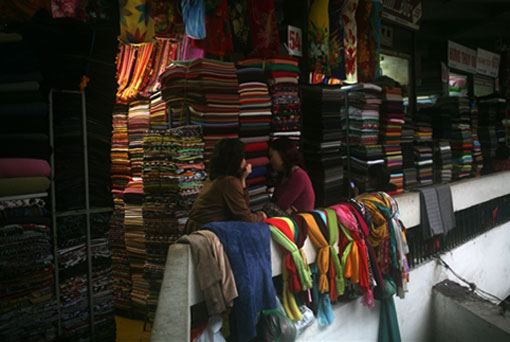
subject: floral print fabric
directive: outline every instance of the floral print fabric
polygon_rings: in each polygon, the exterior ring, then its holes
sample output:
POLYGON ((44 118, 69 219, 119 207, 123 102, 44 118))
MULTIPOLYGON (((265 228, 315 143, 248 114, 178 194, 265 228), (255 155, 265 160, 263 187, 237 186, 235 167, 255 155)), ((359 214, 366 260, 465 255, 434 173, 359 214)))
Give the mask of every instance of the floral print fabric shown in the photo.
POLYGON ((329 75, 330 68, 329 67, 329 18, 328 14, 329 0, 315 0, 310 9, 308 25, 308 31, 309 53, 311 67, 314 72, 329 75))
POLYGON ((155 33, 154 26, 154 22, 151 9, 150 0, 119 0, 120 20, 120 40, 121 40, 127 43, 138 43, 149 42, 153 40, 155 33))
POLYGON ((152 7, 155 29, 155 36, 163 38, 171 38, 180 39, 184 33, 184 28, 182 18, 180 11, 179 0, 152 0, 152 7))
POLYGON ((234 48, 236 52, 246 53, 249 49, 250 29, 249 31, 248 17, 247 0, 228 0, 230 18, 232 26, 232 36, 233 40, 234 48))
POLYGON ((372 0, 359 0, 358 8, 356 13, 357 33, 357 60, 358 82, 369 82, 373 81, 370 77, 370 60, 371 56, 370 49, 370 33, 371 29, 369 19, 372 8, 372 0))
POLYGON ((329 25, 330 29, 329 36, 329 61, 331 73, 331 77, 341 80, 346 80, 345 62, 344 41, 344 32, 342 15, 342 11, 344 3, 344 0, 329 0, 329 25))
POLYGON ((265 57, 273 56, 278 54, 280 45, 275 9, 273 0, 248 0, 248 7, 249 19, 250 33, 252 49, 255 55, 265 57))
POLYGON ((86 0, 51 0, 51 6, 52 14, 53 18, 65 18, 63 17, 78 19, 76 20, 86 21, 86 0))
POLYGON ((355 83, 358 81, 357 72, 357 35, 356 16, 356 12, 359 0, 345 0, 342 12, 342 16, 344 27, 344 47, 345 55, 346 83, 355 83))
POLYGON ((227 3, 227 0, 205 0, 205 8, 206 38, 202 40, 195 40, 194 43, 195 47, 201 48, 206 52, 220 56, 229 55, 233 52, 232 34, 230 24, 229 11, 227 3))

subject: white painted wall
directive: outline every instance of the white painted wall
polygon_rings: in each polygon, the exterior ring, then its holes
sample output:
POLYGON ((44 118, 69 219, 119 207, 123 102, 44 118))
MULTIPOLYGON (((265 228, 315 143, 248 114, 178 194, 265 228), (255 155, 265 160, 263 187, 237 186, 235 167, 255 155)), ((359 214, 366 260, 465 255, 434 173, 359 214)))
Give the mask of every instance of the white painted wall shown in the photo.
MULTIPOLYGON (((480 288, 503 299, 510 294, 510 223, 506 223, 446 253, 442 257, 455 271, 465 279, 474 283, 480 288)), ((433 313, 432 296, 432 286, 447 278, 460 283, 458 279, 450 272, 438 265, 436 261, 432 260, 418 267, 412 271, 409 286, 409 291, 404 300, 395 299, 403 341, 424 341, 431 340, 431 335, 433 328, 431 317, 433 313)))
MULTIPOLYGON (((441 256, 454 270, 467 280, 476 283, 478 287, 501 298, 507 297, 510 293, 510 222, 489 231, 441 256)), ((151 341, 190 341, 184 322, 189 320, 189 310, 178 300, 183 298, 191 305, 202 300, 193 265, 188 262, 180 264, 176 262, 176 256, 169 252, 164 280, 151 337, 151 341), (174 315, 183 314, 188 320, 171 319, 172 311, 174 315)), ((395 299, 402 337, 402 341, 430 341, 433 335, 432 286, 447 278, 458 282, 454 276, 432 260, 414 269, 410 275, 409 291, 405 299, 395 299)), ((334 306, 335 321, 331 327, 320 328, 316 323, 301 335, 299 341, 377 341, 379 317, 379 306, 369 309, 363 306, 359 300, 334 306)), ((472 206, 510 193, 510 171, 451 184, 455 212, 472 206)), ((409 193, 396 197, 404 224, 408 227, 419 225, 419 198, 417 193, 409 193)), ((279 251, 272 242, 272 266, 273 276, 281 273, 281 259, 279 251)), ((305 248, 309 263, 315 259, 315 250, 307 240, 305 248)))

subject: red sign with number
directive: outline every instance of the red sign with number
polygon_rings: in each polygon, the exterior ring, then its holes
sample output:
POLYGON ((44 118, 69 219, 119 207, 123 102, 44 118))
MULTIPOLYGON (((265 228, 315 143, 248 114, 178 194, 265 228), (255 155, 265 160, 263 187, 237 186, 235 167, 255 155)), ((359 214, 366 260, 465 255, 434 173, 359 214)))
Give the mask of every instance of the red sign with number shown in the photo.
POLYGON ((291 55, 298 56, 302 56, 302 33, 301 29, 293 26, 288 26, 288 40, 287 44, 290 56, 291 55))

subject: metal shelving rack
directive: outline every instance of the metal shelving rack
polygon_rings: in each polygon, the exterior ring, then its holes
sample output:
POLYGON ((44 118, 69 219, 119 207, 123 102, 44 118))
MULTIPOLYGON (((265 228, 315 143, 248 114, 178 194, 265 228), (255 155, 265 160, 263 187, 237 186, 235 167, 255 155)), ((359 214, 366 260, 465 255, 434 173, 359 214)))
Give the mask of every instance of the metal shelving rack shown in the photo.
POLYGON ((58 248, 57 239, 58 235, 57 228, 57 218, 61 217, 77 215, 85 215, 86 221, 86 242, 87 264, 87 276, 89 307, 89 325, 91 341, 95 341, 95 322, 93 302, 92 260, 91 245, 91 222, 90 217, 92 213, 112 212, 113 208, 108 207, 90 208, 89 187, 88 146, 87 114, 86 109, 86 96, 84 91, 51 89, 49 95, 49 119, 50 145, 52 149, 51 160, 51 193, 52 213, 53 235, 55 266, 55 282, 58 310, 58 334, 60 337, 62 330, 61 324, 60 295, 60 286, 58 256, 58 248), (81 109, 83 149, 84 173, 85 209, 63 211, 57 212, 56 207, 55 174, 55 156, 54 158, 55 145, 53 99, 54 93, 60 93, 76 95, 81 97, 81 109))
MULTIPOLYGON (((341 87, 341 92, 345 93, 344 94, 345 108, 344 107, 345 112, 346 124, 345 132, 346 138, 346 146, 347 168, 347 178, 348 184, 352 181, 351 174, 351 164, 350 141, 350 129, 349 106, 349 92, 359 90, 363 88, 363 84, 355 84, 341 87)), ((350 185, 346 188, 348 188, 348 197, 352 199, 352 190, 350 185)))

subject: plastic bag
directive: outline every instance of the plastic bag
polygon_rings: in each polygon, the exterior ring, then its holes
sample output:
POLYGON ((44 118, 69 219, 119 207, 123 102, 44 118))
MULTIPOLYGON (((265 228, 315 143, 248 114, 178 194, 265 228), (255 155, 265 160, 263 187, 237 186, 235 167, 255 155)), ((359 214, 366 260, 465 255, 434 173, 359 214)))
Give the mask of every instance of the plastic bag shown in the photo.
POLYGON ((296 332, 296 328, 293 322, 281 311, 277 309, 266 310, 261 313, 257 329, 257 341, 272 342, 270 341, 291 342, 295 341, 297 333, 296 332))

